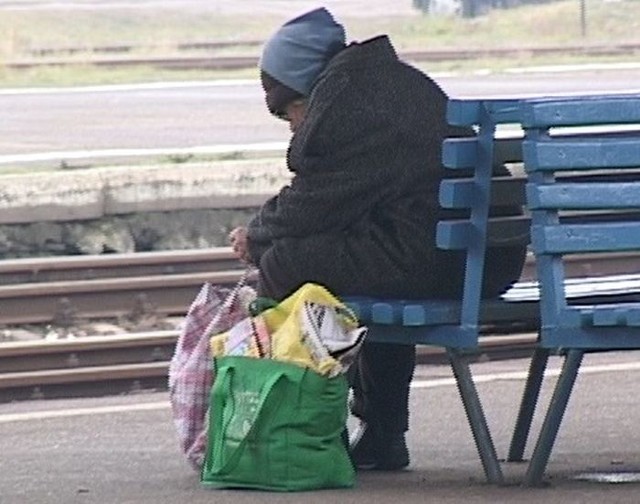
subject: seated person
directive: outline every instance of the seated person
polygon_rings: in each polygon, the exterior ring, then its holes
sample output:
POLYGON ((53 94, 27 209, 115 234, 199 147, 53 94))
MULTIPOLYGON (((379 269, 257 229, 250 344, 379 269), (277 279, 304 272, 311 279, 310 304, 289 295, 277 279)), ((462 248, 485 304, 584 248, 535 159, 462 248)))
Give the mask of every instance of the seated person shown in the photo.
MULTIPOLYGON (((445 115, 447 96, 433 80, 413 67, 400 61, 387 35, 346 45, 344 29, 325 8, 319 8, 286 22, 266 41, 259 65, 267 106, 273 115, 289 122, 292 133, 286 159, 293 177, 290 183, 264 205, 247 226, 233 230, 229 237, 237 256, 259 268, 259 295, 283 299, 307 281, 322 284, 337 296, 360 295, 400 298, 461 298, 465 254, 437 249, 435 242, 436 223, 448 213, 438 206, 438 186, 446 173, 441 163, 441 146, 445 137, 468 135, 471 131, 448 126, 445 115)), ((408 398, 415 365, 415 349, 412 345, 364 343, 352 385, 356 396, 352 409, 366 427, 351 448, 353 463, 360 469, 400 470, 410 464, 405 435, 409 425, 408 398)), ((524 261, 525 247, 489 251, 484 295, 496 296, 518 279, 524 261)))

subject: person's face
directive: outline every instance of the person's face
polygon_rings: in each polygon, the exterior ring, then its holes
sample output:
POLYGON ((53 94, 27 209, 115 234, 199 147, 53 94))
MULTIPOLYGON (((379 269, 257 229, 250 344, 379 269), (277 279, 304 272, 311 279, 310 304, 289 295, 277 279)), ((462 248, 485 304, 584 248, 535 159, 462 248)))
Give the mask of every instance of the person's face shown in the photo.
POLYGON ((289 127, 291 132, 294 133, 304 119, 306 112, 306 103, 301 100, 295 100, 287 105, 284 110, 283 119, 289 122, 289 127))

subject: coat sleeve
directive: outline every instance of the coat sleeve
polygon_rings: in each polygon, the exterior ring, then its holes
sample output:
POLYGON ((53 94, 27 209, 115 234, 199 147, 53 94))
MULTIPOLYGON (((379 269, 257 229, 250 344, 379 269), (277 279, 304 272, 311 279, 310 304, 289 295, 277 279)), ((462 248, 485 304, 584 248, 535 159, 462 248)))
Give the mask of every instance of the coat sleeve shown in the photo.
POLYGON ((346 173, 335 172, 313 175, 297 176, 293 178, 291 185, 283 188, 277 196, 269 200, 262 208, 252 223, 261 228, 266 238, 270 240, 287 237, 299 237, 344 229, 364 215, 375 204, 375 200, 381 197, 373 176, 368 178, 346 173))

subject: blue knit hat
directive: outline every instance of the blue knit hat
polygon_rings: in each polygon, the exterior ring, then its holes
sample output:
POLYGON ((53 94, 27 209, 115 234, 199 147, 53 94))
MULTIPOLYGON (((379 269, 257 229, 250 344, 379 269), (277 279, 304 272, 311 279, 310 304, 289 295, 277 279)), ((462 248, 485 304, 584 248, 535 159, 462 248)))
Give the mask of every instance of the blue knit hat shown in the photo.
POLYGON ((345 47, 345 32, 343 26, 335 21, 333 17, 326 8, 318 8, 293 19, 287 22, 273 34, 265 44, 259 64, 261 70, 285 86, 299 93, 303 96, 308 96, 316 80, 330 59, 345 47))

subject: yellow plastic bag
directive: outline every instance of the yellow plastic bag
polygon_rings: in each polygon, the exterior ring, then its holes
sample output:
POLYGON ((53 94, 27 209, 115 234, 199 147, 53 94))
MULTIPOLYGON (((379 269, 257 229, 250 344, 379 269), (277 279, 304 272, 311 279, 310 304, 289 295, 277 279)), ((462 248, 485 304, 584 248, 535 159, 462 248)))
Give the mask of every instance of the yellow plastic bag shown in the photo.
MULTIPOLYGON (((264 357, 288 362, 312 369, 321 374, 328 375, 341 364, 335 358, 327 354, 321 355, 313 351, 314 345, 309 340, 309 331, 303 328, 301 313, 311 305, 323 306, 335 309, 339 322, 347 332, 358 328, 358 321, 354 314, 339 300, 324 287, 313 283, 306 283, 290 296, 277 305, 264 311, 249 324, 240 331, 245 331, 258 320, 263 323, 269 336, 269 353, 264 357)), ((229 345, 229 334, 234 330, 212 337, 210 342, 211 352, 214 357, 225 355, 229 345)), ((259 357, 259 344, 254 340, 246 339, 246 345, 242 350, 244 356, 259 357)))

